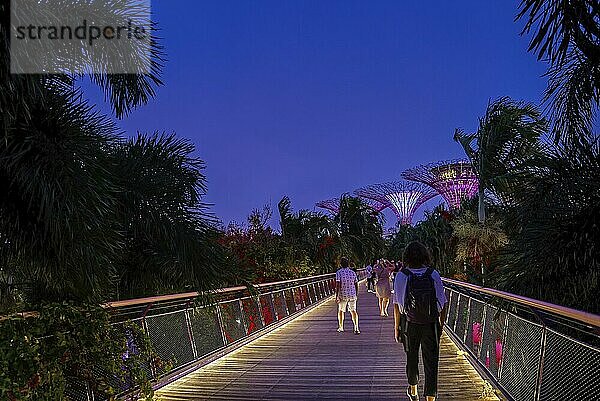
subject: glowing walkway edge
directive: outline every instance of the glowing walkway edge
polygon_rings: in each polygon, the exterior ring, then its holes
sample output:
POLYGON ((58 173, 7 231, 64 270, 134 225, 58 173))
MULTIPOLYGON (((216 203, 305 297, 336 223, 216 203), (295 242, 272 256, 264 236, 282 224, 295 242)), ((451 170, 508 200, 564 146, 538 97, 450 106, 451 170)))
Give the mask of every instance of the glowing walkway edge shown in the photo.
POLYGON ((180 379, 201 368, 206 367, 224 357, 233 355, 243 347, 257 340, 267 334, 273 333, 283 328, 289 323, 309 312, 321 306, 335 296, 330 295, 305 308, 298 312, 283 318, 277 322, 262 328, 245 337, 231 343, 222 348, 216 350, 201 359, 181 368, 174 372, 165 376, 152 386, 155 391, 160 389, 180 379))

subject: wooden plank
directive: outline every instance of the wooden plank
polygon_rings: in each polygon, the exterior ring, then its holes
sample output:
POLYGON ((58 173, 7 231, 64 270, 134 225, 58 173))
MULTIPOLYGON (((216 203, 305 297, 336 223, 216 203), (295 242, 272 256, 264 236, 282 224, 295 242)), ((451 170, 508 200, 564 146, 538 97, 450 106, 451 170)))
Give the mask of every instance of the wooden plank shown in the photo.
MULTIPOLYGON (((404 400, 407 386, 405 371, 405 355, 401 345, 393 340, 393 317, 379 317, 376 295, 366 292, 362 284, 358 304, 361 334, 354 336, 349 313, 345 322, 345 332, 337 334, 336 305, 333 299, 229 354, 160 389, 157 394, 162 401, 219 400, 404 400)), ((481 398, 484 382, 448 337, 443 335, 441 349, 439 388, 438 400, 458 400, 462 401, 499 400, 495 397, 481 398)), ((422 394, 423 388, 421 383, 418 392, 422 394)), ((424 380, 421 366, 421 382, 424 380)))

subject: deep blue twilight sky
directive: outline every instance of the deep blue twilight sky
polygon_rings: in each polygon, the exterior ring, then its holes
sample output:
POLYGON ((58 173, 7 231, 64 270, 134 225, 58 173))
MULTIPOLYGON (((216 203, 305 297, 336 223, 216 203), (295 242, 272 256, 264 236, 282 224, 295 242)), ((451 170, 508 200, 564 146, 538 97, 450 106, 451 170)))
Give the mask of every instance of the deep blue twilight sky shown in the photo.
POLYGON ((198 156, 207 162, 208 192, 206 200, 214 204, 213 211, 226 224, 231 220, 242 222, 251 209, 270 203, 276 215, 276 204, 283 195, 290 196, 294 208, 313 208, 315 202, 372 183, 398 179, 401 170, 426 162, 463 156, 461 149, 451 138, 456 127, 474 131, 489 99, 505 95, 538 103, 545 87, 544 65, 526 52, 528 39, 519 35, 521 24, 513 22, 519 1, 473 0, 423 2, 391 0, 295 1, 154 0, 152 8, 168 58, 164 72, 164 83, 154 100, 118 123, 131 135, 137 131, 172 131, 195 142, 198 156))

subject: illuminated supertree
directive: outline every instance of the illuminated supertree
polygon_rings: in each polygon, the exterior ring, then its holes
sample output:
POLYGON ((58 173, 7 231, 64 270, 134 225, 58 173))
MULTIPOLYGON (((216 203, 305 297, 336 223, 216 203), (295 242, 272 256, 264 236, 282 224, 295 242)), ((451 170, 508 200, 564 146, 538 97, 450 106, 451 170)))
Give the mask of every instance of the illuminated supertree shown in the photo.
POLYGON ((397 217, 400 224, 405 225, 411 224, 415 212, 423 203, 437 195, 436 191, 424 184, 402 181, 374 184, 357 190, 353 193, 361 198, 378 202, 389 206, 397 217))
POLYGON ((331 198, 333 199, 329 199, 317 202, 316 205, 317 207, 328 210, 329 211, 334 214, 337 214, 339 211, 340 199, 338 198, 331 198))
POLYGON ((478 187, 478 180, 470 162, 466 160, 450 160, 422 165, 405 171, 400 175, 408 180, 426 184, 437 191, 444 199, 450 207, 458 208, 462 200, 473 197, 477 191, 478 187))
MULTIPOLYGON (((340 198, 332 198, 315 203, 317 207, 327 210, 336 215, 339 212, 340 198)), ((372 199, 361 198, 362 201, 376 212, 378 213, 390 206, 389 205, 372 199)))

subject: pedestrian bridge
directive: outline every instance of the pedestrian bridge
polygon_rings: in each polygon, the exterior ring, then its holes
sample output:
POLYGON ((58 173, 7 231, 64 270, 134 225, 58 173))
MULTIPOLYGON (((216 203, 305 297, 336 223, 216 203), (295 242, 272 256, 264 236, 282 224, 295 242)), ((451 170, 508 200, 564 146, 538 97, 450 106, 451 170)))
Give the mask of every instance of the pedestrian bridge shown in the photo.
MULTIPOLYGON (((393 317, 379 317, 376 297, 361 286, 358 303, 361 333, 354 336, 349 315, 345 322, 347 332, 337 333, 336 306, 333 296, 335 275, 325 275, 296 280, 260 285, 251 293, 244 287, 222 289, 198 302, 198 292, 116 302, 109 305, 115 311, 117 320, 131 319, 142 325, 161 358, 172 361, 174 370, 162 376, 153 365, 148 368, 156 379, 159 399, 167 401, 207 400, 406 400, 405 356, 402 347, 393 340, 393 317)), ((441 342, 439 400, 600 400, 600 316, 590 314, 452 280, 445 280, 449 304, 449 316, 441 342)), ((70 387, 70 398, 76 400, 96 400, 85 385, 70 387)), ((422 367, 419 391, 422 395, 422 367)))

